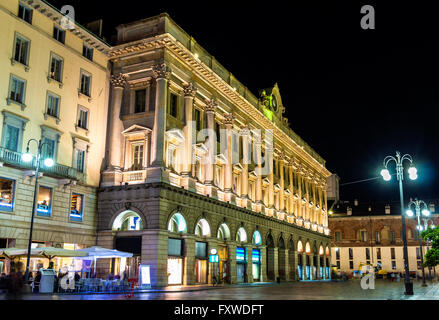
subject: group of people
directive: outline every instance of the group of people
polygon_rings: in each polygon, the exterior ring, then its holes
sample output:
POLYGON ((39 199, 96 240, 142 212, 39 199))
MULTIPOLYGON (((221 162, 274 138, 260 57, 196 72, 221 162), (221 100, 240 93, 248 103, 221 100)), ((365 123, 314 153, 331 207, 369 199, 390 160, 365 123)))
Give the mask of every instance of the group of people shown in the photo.
POLYGON ((11 272, 8 274, 2 273, 0 276, 0 292, 7 294, 8 299, 18 299, 21 294, 23 290, 25 277, 22 271, 22 263, 18 263, 16 264, 11 264, 11 272))

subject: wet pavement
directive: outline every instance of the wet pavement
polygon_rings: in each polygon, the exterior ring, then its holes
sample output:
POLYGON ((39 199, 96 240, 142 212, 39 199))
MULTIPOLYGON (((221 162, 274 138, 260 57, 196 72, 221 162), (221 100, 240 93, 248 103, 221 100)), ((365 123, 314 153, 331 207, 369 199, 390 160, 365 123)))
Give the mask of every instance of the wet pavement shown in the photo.
MULTIPOLYGON (((391 282, 387 280, 376 280, 375 289, 363 290, 358 279, 342 282, 299 282, 275 284, 233 285, 218 287, 199 286, 195 287, 169 287, 163 290, 151 292, 134 294, 130 299, 123 294, 58 294, 54 295, 44 294, 30 294, 22 295, 21 299, 28 300, 140 300, 439 300, 439 282, 428 282, 428 287, 421 287, 421 282, 414 280, 414 296, 404 296, 404 282, 391 282)), ((0 299, 5 299, 5 296, 0 296, 0 299)))

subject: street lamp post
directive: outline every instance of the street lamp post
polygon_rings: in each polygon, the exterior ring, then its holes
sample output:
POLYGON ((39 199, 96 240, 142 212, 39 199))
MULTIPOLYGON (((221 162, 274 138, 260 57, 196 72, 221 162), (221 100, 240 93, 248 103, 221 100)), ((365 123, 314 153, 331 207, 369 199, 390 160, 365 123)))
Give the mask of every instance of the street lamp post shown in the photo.
MULTIPOLYGON (((25 281, 27 284, 29 277, 30 257, 31 255, 32 239, 34 219, 38 192, 38 184, 40 165, 42 149, 46 143, 43 143, 42 140, 30 139, 27 144, 26 153, 23 153, 22 158, 24 162, 28 163, 33 161, 33 155, 29 151, 30 142, 34 142, 38 144, 35 165, 35 183, 33 201, 31 220, 30 227, 30 232, 28 245, 27 260, 25 277, 25 281)), ((43 160, 46 167, 53 167, 54 163, 53 159, 47 158, 43 160)))
POLYGON ((416 168, 412 166, 413 161, 411 156, 408 154, 401 156, 400 152, 396 150, 396 157, 390 156, 386 157, 383 162, 384 168, 381 172, 382 177, 386 181, 391 181, 391 176, 388 169, 387 170, 387 165, 392 161, 394 161, 396 165, 396 169, 397 179, 399 183, 400 202, 401 206, 402 226, 403 250, 404 263, 405 277, 405 295, 413 295, 413 284, 410 280, 408 257, 406 230, 404 207, 403 186, 402 182, 404 178, 403 169, 403 164, 404 160, 408 160, 411 165, 408 171, 410 180, 414 180, 417 179, 417 172, 416 168))
MULTIPOLYGON (((424 209, 422 211, 422 215, 425 216, 429 216, 430 214, 427 204, 424 201, 415 199, 414 201, 410 201, 408 205, 407 215, 410 217, 414 215, 413 210, 412 212, 411 207, 414 207, 415 209, 416 214, 417 218, 417 226, 419 234, 422 229, 421 220, 421 206, 424 206, 424 209)), ((421 286, 426 287, 427 285, 425 281, 425 271, 423 265, 423 256, 422 241, 422 237, 419 236, 420 248, 420 253, 422 269, 423 282, 421 286)))

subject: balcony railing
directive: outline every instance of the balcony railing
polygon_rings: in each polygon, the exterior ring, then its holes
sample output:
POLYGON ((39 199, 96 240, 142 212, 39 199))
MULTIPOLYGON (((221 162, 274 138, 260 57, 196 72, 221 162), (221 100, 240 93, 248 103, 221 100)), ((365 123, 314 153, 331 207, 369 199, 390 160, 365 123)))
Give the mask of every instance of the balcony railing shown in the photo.
MULTIPOLYGON (((55 164, 51 167, 45 167, 43 162, 40 165, 40 171, 50 176, 65 178, 76 180, 83 181, 84 177, 84 173, 79 172, 74 168, 59 164, 55 164)), ((35 157, 32 163, 27 163, 22 160, 22 153, 13 151, 0 147, 0 161, 11 166, 31 170, 35 170, 36 166, 36 160, 35 157)))

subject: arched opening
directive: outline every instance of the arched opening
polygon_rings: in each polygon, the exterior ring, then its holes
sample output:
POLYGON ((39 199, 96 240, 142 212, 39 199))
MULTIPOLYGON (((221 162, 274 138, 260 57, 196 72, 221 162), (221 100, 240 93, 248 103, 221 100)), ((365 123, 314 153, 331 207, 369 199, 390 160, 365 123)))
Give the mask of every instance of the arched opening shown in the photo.
POLYGON ((274 244, 274 240, 271 234, 270 233, 267 237, 266 243, 267 247, 267 278, 270 282, 275 280, 275 258, 274 249, 275 245, 274 244))
POLYGON ((306 258, 305 265, 305 280, 311 280, 311 247, 309 242, 307 242, 305 246, 305 254, 306 252, 305 260, 306 258))
POLYGON ((297 273, 298 271, 298 276, 299 280, 303 280, 305 279, 303 270, 304 270, 303 252, 304 250, 302 241, 299 240, 297 244, 298 260, 298 268, 297 273))
MULTIPOLYGON (((252 271, 253 281, 261 281, 261 269, 262 257, 261 250, 258 248, 254 249, 252 249, 252 271)), ((253 232, 252 243, 257 246, 262 245, 262 238, 260 232, 257 230, 253 232)))
POLYGON ((115 231, 131 231, 142 230, 143 228, 143 222, 141 218, 136 212, 127 210, 121 213, 116 217, 113 223, 112 230, 115 231))
POLYGON ((293 238, 291 237, 288 242, 287 247, 288 245, 288 257, 289 267, 290 279, 292 280, 296 280, 295 271, 295 267, 294 269, 295 263, 294 244, 293 238))
POLYGON ((186 221, 182 215, 180 214, 182 213, 175 213, 171 218, 168 224, 168 231, 176 233, 182 232, 186 233, 187 231, 187 226, 186 221))
POLYGON ((200 220, 196 226, 195 231, 195 235, 199 236, 200 237, 210 237, 211 235, 210 227, 206 219, 205 220, 204 218, 200 220))
POLYGON ((223 223, 223 225, 222 223, 218 229, 217 236, 218 239, 223 240, 228 240, 232 237, 230 235, 230 230, 227 224, 223 223))
POLYGON ((262 238, 260 233, 257 229, 253 234, 253 238, 252 243, 255 245, 261 245, 262 243, 262 238))
POLYGON ((244 243, 247 242, 247 235, 245 229, 242 227, 240 227, 237 232, 236 239, 236 241, 240 243, 244 243))

